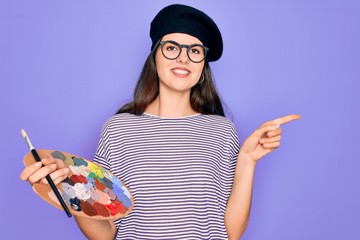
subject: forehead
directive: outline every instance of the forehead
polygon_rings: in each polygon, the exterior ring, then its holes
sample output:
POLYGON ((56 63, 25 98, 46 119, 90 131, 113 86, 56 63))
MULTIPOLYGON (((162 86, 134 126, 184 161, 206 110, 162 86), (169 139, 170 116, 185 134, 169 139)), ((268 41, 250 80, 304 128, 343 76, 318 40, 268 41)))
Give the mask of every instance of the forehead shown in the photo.
POLYGON ((182 33, 171 33, 164 35, 161 39, 163 40, 161 41, 171 40, 175 41, 181 44, 189 44, 187 45, 194 44, 203 44, 199 39, 195 37, 188 34, 182 33))

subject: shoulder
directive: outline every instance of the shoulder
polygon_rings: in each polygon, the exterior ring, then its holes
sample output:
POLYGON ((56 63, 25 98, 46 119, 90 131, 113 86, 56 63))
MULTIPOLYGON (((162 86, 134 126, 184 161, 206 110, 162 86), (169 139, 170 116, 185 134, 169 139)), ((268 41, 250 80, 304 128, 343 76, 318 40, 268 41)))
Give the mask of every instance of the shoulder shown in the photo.
POLYGON ((213 115, 209 114, 207 115, 203 114, 200 118, 197 119, 201 122, 199 122, 199 126, 204 130, 202 131, 206 131, 209 133, 214 134, 214 133, 222 135, 224 137, 232 138, 238 135, 238 133, 235 124, 229 119, 225 117, 218 115, 213 115))
POLYGON ((139 117, 139 116, 133 114, 127 113, 121 113, 112 116, 106 120, 105 124, 110 124, 110 125, 118 122, 122 122, 131 121, 139 117))
POLYGON ((106 120, 103 126, 103 130, 108 131, 109 131, 120 128, 123 126, 128 126, 135 123, 135 122, 139 121, 139 116, 133 114, 127 113, 121 113, 112 116, 106 120))
POLYGON ((237 150, 239 147, 239 142, 238 133, 236 129, 235 124, 229 119, 225 117, 218 115, 202 115, 202 116, 204 120, 204 126, 205 132, 206 130, 208 134, 214 134, 212 135, 217 136, 223 140, 226 145, 227 143, 229 147, 234 150, 232 154, 237 154, 237 150))
POLYGON ((234 123, 229 119, 223 116, 217 115, 207 114, 209 115, 202 115, 202 119, 204 123, 208 123, 208 124, 220 126, 227 128, 235 129, 234 123))

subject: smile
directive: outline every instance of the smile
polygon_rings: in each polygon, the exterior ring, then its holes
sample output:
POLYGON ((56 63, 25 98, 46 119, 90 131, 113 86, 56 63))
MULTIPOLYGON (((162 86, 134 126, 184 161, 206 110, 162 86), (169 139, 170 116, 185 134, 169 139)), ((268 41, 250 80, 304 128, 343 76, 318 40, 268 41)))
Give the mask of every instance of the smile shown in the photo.
POLYGON ((189 71, 185 69, 184 69, 174 68, 176 69, 172 69, 172 72, 178 75, 186 75, 190 74, 190 71, 189 71))

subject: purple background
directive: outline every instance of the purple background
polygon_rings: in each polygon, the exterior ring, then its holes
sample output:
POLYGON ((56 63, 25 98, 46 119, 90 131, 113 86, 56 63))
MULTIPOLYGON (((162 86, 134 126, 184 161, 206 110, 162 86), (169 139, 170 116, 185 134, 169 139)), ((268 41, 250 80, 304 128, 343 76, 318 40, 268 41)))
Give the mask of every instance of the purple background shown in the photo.
MULTIPOLYGON (((291 113, 300 113, 303 119, 284 126, 282 147, 259 162, 256 172, 250 224, 242 239, 360 239, 360 233, 360 166, 358 154, 360 130, 359 126, 360 84, 360 0, 293 0, 221 1, 180 1, 203 10, 215 20, 222 32, 225 44, 224 54, 221 60, 212 64, 218 88, 223 99, 231 110, 242 142, 262 122, 291 113)), ((54 208, 35 195, 28 184, 18 179, 23 168, 22 157, 29 151, 19 131, 24 127, 36 148, 63 150, 92 159, 103 122, 131 98, 134 85, 151 44, 148 34, 150 21, 160 9, 174 1, 13 1, 0 1, 0 22, 1 136, 1 186, 0 209, 2 216, 1 239, 85 239, 72 218, 68 219, 64 213, 54 208)))

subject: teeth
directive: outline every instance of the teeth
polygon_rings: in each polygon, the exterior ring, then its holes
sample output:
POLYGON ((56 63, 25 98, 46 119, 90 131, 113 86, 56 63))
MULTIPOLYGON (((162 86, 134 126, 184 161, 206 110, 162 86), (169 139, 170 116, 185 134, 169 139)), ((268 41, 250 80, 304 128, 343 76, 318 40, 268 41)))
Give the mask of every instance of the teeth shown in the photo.
POLYGON ((174 72, 177 74, 188 74, 189 72, 190 71, 179 69, 174 69, 174 72))

